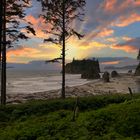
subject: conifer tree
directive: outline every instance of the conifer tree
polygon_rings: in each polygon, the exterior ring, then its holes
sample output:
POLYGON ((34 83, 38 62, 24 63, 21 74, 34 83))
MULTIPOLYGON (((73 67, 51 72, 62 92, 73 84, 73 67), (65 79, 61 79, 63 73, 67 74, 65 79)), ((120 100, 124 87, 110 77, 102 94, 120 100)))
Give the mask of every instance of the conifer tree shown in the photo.
POLYGON ((83 36, 74 29, 71 24, 74 20, 78 19, 78 20, 82 21, 82 16, 83 18, 84 12, 83 14, 84 8, 86 3, 85 0, 37 0, 40 1, 42 4, 42 8, 43 14, 41 15, 44 19, 46 23, 50 25, 50 29, 49 30, 45 30, 43 31, 47 33, 45 34, 50 34, 51 36, 50 38, 44 39, 44 42, 50 42, 58 45, 61 46, 62 50, 61 58, 62 62, 62 98, 65 98, 65 63, 66 41, 72 36, 77 36, 80 40, 83 36))
POLYGON ((25 16, 26 16, 25 12, 26 8, 29 8, 30 6, 30 0, 21 0, 23 1, 15 0, 1 0, 0 7, 1 14, 0 15, 0 32, 1 36, 0 37, 0 41, 1 65, 1 104, 4 105, 6 104, 6 51, 8 48, 17 46, 18 43, 20 39, 22 39, 26 40, 29 38, 26 34, 26 33, 21 32, 21 29, 25 28, 28 34, 30 32, 35 35, 35 31, 34 30, 31 26, 31 23, 27 23, 25 20, 25 16))

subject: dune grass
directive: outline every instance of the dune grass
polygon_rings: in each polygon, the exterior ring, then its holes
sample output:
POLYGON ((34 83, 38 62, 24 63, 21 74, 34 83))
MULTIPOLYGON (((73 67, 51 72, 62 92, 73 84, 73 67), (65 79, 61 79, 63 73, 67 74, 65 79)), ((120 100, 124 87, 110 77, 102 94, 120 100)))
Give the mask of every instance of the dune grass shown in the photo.
POLYGON ((104 95, 102 96, 95 96, 91 97, 79 98, 78 106, 79 108, 78 115, 75 121, 72 121, 73 114, 73 110, 75 105, 75 99, 66 99, 64 100, 58 99, 42 101, 31 101, 23 104, 13 105, 8 105, 5 107, 0 107, 0 140, 140 140, 140 95, 133 96, 133 100, 129 95, 104 95))

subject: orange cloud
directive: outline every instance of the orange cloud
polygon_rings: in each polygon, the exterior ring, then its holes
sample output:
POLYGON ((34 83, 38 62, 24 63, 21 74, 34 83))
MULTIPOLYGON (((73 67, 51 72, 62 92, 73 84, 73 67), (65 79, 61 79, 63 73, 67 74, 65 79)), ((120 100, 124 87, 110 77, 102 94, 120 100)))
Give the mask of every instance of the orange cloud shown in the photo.
MULTIPOLYGON (((105 2, 101 3, 100 8, 99 8, 102 13, 102 8, 104 11, 103 15, 101 15, 101 19, 99 20, 102 22, 98 23, 104 26, 104 27, 113 26, 124 27, 129 25, 135 22, 139 22, 140 20, 140 15, 135 13, 138 13, 138 8, 140 8, 140 0, 121 0, 123 1, 117 0, 105 0, 103 1, 105 2), (106 19, 104 18, 105 16, 106 18, 106 19)), ((97 15, 98 17, 98 14, 97 15)))
POLYGON ((112 65, 119 64, 121 62, 119 61, 111 61, 107 62, 103 62, 100 64, 108 65, 112 65))
POLYGON ((95 31, 90 32, 87 36, 86 34, 86 39, 87 41, 92 40, 92 39, 97 37, 100 38, 101 38, 113 35, 114 31, 114 30, 101 27, 99 27, 99 31, 95 32, 95 31))
POLYGON ((125 9, 129 7, 131 5, 133 5, 133 1, 135 0, 123 0, 125 1, 121 1, 121 3, 118 8, 117 11, 120 10, 120 11, 125 9))
POLYGON ((140 6, 140 0, 135 0, 134 3, 136 6, 140 6))
POLYGON ((8 58, 9 57, 14 56, 30 56, 31 54, 38 53, 38 50, 34 48, 25 47, 21 47, 19 48, 13 49, 9 49, 7 53, 8 58))
POLYGON ((115 26, 120 27, 124 27, 136 22, 140 22, 140 15, 136 13, 134 13, 132 14, 127 17, 122 16, 117 20, 120 22, 116 23, 115 22, 115 26))
POLYGON ((112 35, 114 32, 114 30, 105 28, 102 30, 100 30, 102 31, 98 33, 97 37, 104 37, 112 35))
MULTIPOLYGON (((29 16, 26 16, 26 20, 31 23, 32 23, 34 28, 36 32, 36 37, 39 38, 43 38, 43 39, 48 37, 49 35, 44 32, 43 30, 49 30, 50 29, 50 25, 45 23, 44 19, 42 17, 36 18, 31 15, 27 15, 29 16)), ((35 37, 31 35, 33 34, 28 34, 32 37, 35 37)), ((21 30, 24 32, 25 32, 25 30, 21 30)))
POLYGON ((26 20, 34 25, 37 25, 39 21, 40 20, 35 18, 31 15, 29 15, 25 17, 26 20))
POLYGON ((125 36, 121 38, 125 41, 129 41, 133 39, 132 38, 125 36))
POLYGON ((116 0, 105 0, 102 6, 103 9, 107 12, 117 13, 120 12, 124 11, 126 9, 131 6, 134 7, 140 6, 140 1, 138 0, 122 0, 124 1, 116 0))
POLYGON ((133 38, 126 36, 121 36, 123 37, 119 36, 121 37, 117 37, 107 38, 106 40, 114 44, 111 45, 118 43, 116 42, 121 42, 124 41, 122 42, 126 41, 124 42, 131 41, 133 38))
POLYGON ((118 38, 114 37, 116 38, 107 38, 107 42, 108 41, 112 43, 113 43, 117 42, 118 38))
POLYGON ((21 47, 14 49, 9 49, 7 52, 7 58, 8 62, 13 62, 15 60, 26 63, 26 62, 37 59, 38 60, 40 60, 51 59, 59 56, 60 54, 59 50, 61 50, 57 47, 58 48, 51 46, 47 47, 47 45, 45 48, 45 43, 43 47, 43 45, 40 45, 36 48, 25 47, 21 47))
POLYGON ((114 11, 115 9, 115 5, 117 1, 118 0, 106 0, 104 3, 104 10, 107 11, 114 11))
POLYGON ((79 48, 83 50, 86 50, 92 48, 97 48, 95 49, 99 48, 98 49, 102 48, 107 47, 107 45, 99 42, 93 41, 91 42, 84 42, 80 44, 79 48))
POLYGON ((135 47, 130 45, 122 45, 124 46, 120 45, 118 45, 110 47, 113 49, 122 50, 128 53, 137 52, 138 50, 139 49, 135 47))

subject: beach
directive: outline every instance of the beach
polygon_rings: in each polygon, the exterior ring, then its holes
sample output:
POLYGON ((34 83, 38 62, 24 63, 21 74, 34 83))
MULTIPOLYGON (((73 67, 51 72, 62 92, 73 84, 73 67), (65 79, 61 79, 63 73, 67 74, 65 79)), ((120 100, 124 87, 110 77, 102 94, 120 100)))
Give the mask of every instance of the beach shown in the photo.
MULTIPOLYGON (((47 99, 60 98, 61 96, 61 75, 56 75, 44 77, 45 76, 38 76, 34 77, 32 74, 32 77, 25 77, 27 76, 11 81, 9 80, 8 86, 7 103, 20 103, 35 99, 38 100, 43 100, 47 99)), ((118 75, 120 76, 115 78, 110 78, 110 82, 109 83, 105 83, 102 79, 91 80, 81 79, 81 75, 67 75, 66 78, 66 97, 82 97, 98 95, 109 94, 129 94, 128 86, 131 89, 133 93, 137 93, 137 87, 136 80, 140 78, 138 77, 137 77, 132 74, 127 74, 123 73, 118 75)))

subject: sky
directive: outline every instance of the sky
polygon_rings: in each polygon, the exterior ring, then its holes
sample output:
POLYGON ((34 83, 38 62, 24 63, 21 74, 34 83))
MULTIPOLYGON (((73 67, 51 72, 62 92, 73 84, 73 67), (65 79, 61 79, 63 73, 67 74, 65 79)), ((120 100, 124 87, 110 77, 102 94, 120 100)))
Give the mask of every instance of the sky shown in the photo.
MULTIPOLYGON (((76 59, 80 59, 92 57, 131 57, 136 58, 138 51, 140 47, 140 0, 86 0, 85 15, 82 22, 74 21, 71 26, 79 32, 85 35, 80 41, 75 37, 71 37, 67 42, 66 47, 67 45, 66 52, 66 59, 70 60, 74 58, 76 59)), ((36 31, 36 36, 30 35, 30 39, 27 41, 20 41, 20 47, 11 48, 7 52, 7 56, 8 62, 24 63, 28 63, 29 61, 36 60, 45 60, 60 57, 61 52, 61 48, 53 44, 43 43, 44 38, 47 38, 51 35, 45 34, 42 30, 48 27, 39 16, 41 12, 41 7, 40 3, 35 0, 33 0, 32 4, 32 8, 28 9, 26 13, 27 13, 26 20, 31 22, 33 24, 36 31)))

